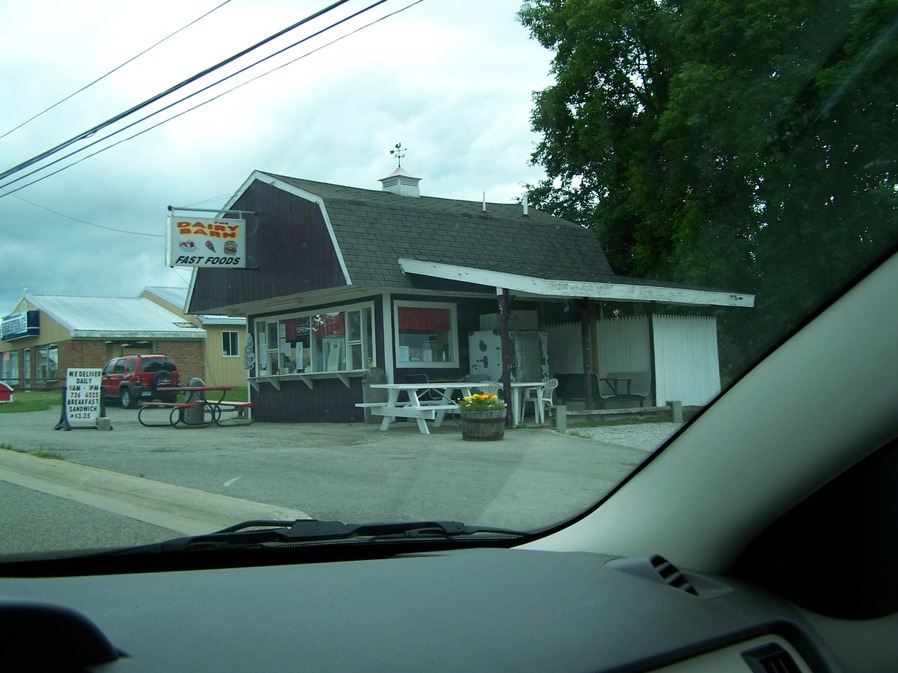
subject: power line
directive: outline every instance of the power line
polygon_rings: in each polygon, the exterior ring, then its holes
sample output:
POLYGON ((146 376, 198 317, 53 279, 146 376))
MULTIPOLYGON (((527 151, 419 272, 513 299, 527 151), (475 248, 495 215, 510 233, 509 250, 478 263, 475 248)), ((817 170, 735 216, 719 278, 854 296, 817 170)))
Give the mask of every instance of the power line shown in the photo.
POLYGON ((165 238, 165 234, 153 234, 128 230, 119 229, 94 223, 89 221, 74 217, 59 212, 45 206, 41 205, 19 196, 14 197, 34 207, 44 210, 60 217, 101 229, 118 233, 128 234, 160 238, 165 238))
MULTIPOLYGON (((142 135, 166 123, 195 110, 228 94, 248 84, 272 73, 384 20, 402 12, 423 1, 416 0, 407 6, 381 17, 323 45, 212 97, 192 107, 171 116, 138 132, 102 148, 52 172, 0 195, 0 198, 13 194, 110 149, 142 135)), ((26 178, 41 172, 54 165, 84 151, 149 119, 252 68, 356 17, 387 1, 378 0, 372 4, 310 35, 231 74, 140 119, 58 159, 16 179, 0 185, 0 189, 8 187, 26 178)))
POLYGON ((8 177, 80 141, 91 137, 101 130, 125 118, 180 89, 204 77, 293 30, 333 10, 350 0, 337 0, 337 1, 257 43, 226 59, 198 73, 141 103, 89 129, 66 141, 27 160, 12 168, 0 173, 0 179, 8 177))
MULTIPOLYGON (((63 218, 101 229, 118 233, 160 238, 164 238, 165 234, 152 234, 148 233, 116 228, 98 224, 68 215, 42 205, 20 196, 15 195, 15 198, 34 207, 38 208, 63 218)), ((195 206, 201 205, 213 201, 219 201, 231 195, 229 193, 205 199, 190 205, 195 206)))
POLYGON ((77 95, 106 78, 147 53, 169 39, 200 21, 230 2, 232 0, 226 0, 220 4, 189 23, 163 38, 111 70, 90 82, 74 92, 65 97, 4 133, 0 137, 2 139, 18 130, 77 95))
MULTIPOLYGON (((229 75, 198 90, 90 143, 15 179, 0 185, 0 189, 6 188, 29 177, 45 170, 141 123, 248 70, 268 60, 326 32, 387 1, 388 0, 378 0, 372 4, 340 20, 229 75)), ((202 103, 179 113, 128 137, 107 146, 55 171, 6 193, 0 194, 0 198, 13 193, 42 180, 57 174, 102 152, 134 138, 160 126, 168 121, 181 116, 206 104, 202 103)), ((210 102, 239 87, 234 88, 205 101, 210 102)))

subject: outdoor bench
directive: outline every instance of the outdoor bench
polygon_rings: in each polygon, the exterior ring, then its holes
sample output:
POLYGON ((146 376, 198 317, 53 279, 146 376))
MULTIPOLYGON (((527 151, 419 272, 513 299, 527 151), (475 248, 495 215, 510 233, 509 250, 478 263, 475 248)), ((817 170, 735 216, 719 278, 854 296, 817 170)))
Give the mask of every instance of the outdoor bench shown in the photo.
POLYGON ((252 408, 253 404, 252 402, 228 401, 223 401, 219 403, 215 403, 218 407, 222 408, 226 408, 230 410, 238 410, 252 408))
MULTIPOLYGON (((650 396, 651 376, 649 372, 628 371, 609 373, 600 378, 594 371, 588 375, 591 383, 593 403, 604 408, 609 401, 637 402, 640 407, 644 406, 646 398, 650 396)), ((557 392, 558 397, 566 404, 572 402, 583 402, 586 398, 586 392, 584 384, 584 374, 556 374, 559 381, 557 392)))
POLYGON ((203 406, 202 401, 195 401, 191 402, 147 402, 143 404, 138 412, 138 419, 141 424, 147 427, 174 426, 183 420, 183 412, 187 409, 199 408, 203 406), (170 411, 168 419, 165 423, 147 422, 142 414, 147 411, 161 409, 170 411))
POLYGON ((381 416, 434 420, 438 412, 458 410, 457 404, 449 404, 436 401, 421 401, 420 406, 411 405, 405 401, 392 407, 385 402, 369 403, 358 403, 354 406, 361 408, 370 408, 372 415, 381 416))
POLYGON ((252 414, 247 412, 253 408, 253 403, 248 401, 244 402, 238 401, 223 401, 214 404, 218 411, 214 422, 219 425, 247 425, 253 422, 252 414), (237 412, 238 415, 236 419, 232 419, 222 422, 221 416, 221 412, 232 412, 237 412))
POLYGON ((141 424, 147 427, 171 426, 176 428, 181 426, 196 427, 207 427, 213 423, 221 426, 234 425, 247 425, 252 423, 252 415, 246 412, 253 407, 252 402, 228 401, 215 402, 207 400, 197 400, 185 402, 152 402, 144 403, 138 413, 138 419, 141 424), (148 422, 143 415, 147 410, 171 410, 166 423, 148 422), (196 420, 186 416, 185 411, 192 409, 202 409, 201 422, 191 422, 196 420), (222 412, 235 412, 239 414, 237 418, 222 421, 222 412), (206 421, 205 412, 210 414, 210 420, 206 421))

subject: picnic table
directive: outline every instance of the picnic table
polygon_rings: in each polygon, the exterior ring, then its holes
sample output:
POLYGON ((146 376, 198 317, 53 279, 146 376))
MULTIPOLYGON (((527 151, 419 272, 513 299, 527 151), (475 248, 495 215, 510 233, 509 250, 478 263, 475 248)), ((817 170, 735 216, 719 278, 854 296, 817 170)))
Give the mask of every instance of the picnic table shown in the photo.
POLYGON ((148 427, 158 426, 185 427, 208 427, 213 424, 221 426, 226 425, 244 425, 252 423, 251 402, 231 401, 225 399, 227 392, 236 388, 236 386, 202 386, 187 386, 166 388, 168 392, 185 393, 184 402, 150 402, 144 403, 138 413, 138 419, 141 424, 148 427), (238 412, 237 419, 230 418, 225 420, 223 414, 227 412, 238 412), (163 422, 156 419, 167 414, 167 420, 163 422), (145 418, 143 414, 148 414, 151 418, 145 418))
POLYGON ((599 377, 599 380, 607 384, 614 396, 623 395, 630 395, 630 391, 632 382, 632 376, 616 375, 608 375, 603 377, 599 377), (621 383, 626 383, 626 393, 620 392, 618 388, 621 383))
POLYGON ((373 384, 370 387, 388 390, 388 398, 387 402, 359 403, 354 406, 370 408, 372 415, 382 416, 381 431, 387 431, 398 417, 416 419, 419 431, 423 434, 430 434, 426 421, 431 419, 434 427, 440 427, 447 412, 458 410, 457 403, 452 396, 458 391, 463 396, 470 395, 474 389, 498 388, 498 384, 491 382, 453 381, 449 382, 373 384), (399 399, 404 395, 406 399, 399 399))

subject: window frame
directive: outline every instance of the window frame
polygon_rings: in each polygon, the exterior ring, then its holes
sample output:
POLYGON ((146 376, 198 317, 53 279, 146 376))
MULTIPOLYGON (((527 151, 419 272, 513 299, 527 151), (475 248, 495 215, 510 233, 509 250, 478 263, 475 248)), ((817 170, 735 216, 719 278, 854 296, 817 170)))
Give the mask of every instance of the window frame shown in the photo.
POLYGON ((457 303, 453 302, 420 301, 414 300, 396 299, 393 303, 393 334, 394 364, 397 369, 410 369, 435 368, 456 369, 460 367, 460 349, 458 327, 458 316, 457 303), (433 360, 401 360, 400 353, 402 331, 400 327, 399 316, 399 308, 413 308, 450 310, 450 326, 448 338, 448 346, 449 350, 444 361, 435 352, 433 360))
POLYGON ((256 369, 255 377, 264 379, 289 376, 308 377, 327 375, 361 374, 368 371, 369 366, 377 366, 376 327, 375 308, 373 300, 292 312, 255 318, 252 325, 255 338, 256 369), (303 361, 310 363, 298 372, 293 359, 294 368, 285 372, 285 364, 289 367, 289 362, 284 352, 288 340, 286 326, 289 321, 297 321, 307 318, 309 326, 308 340, 320 339, 327 350, 321 354, 313 354, 311 346, 303 351, 303 361), (313 337, 311 324, 314 317, 341 314, 344 325, 343 336, 331 336, 313 337), (358 339, 350 339, 348 324, 349 314, 358 312, 360 332, 358 339), (337 368, 329 368, 333 364, 328 354, 336 351, 334 344, 340 344, 337 368), (355 357, 359 366, 350 369, 351 357, 355 357), (269 337, 274 334, 278 335, 276 343, 269 343, 269 337))
POLYGON ((17 386, 20 379, 20 366, 19 368, 20 359, 19 350, 12 350, 0 353, 0 381, 4 381, 8 383, 15 383, 17 386))
POLYGON ((41 344, 35 347, 35 380, 40 381, 59 381, 58 350, 58 343, 41 344), (52 363, 56 367, 51 367, 52 363))
POLYGON ((222 358, 227 359, 239 358, 241 356, 239 340, 239 330, 222 330, 221 335, 221 354, 222 358), (228 343, 226 349, 225 336, 229 336, 228 343), (234 351, 232 353, 228 351, 234 351))

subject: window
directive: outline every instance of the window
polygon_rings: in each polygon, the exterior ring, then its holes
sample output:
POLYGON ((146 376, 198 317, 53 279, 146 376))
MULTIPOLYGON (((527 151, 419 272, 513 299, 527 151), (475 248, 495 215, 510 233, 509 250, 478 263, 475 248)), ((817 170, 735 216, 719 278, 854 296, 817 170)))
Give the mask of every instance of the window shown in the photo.
POLYGON ((222 356, 226 358, 235 358, 240 356, 239 347, 239 333, 236 331, 224 331, 222 334, 222 356))
POLYGON ((32 348, 25 348, 23 351, 23 379, 27 386, 32 382, 32 348))
POLYGON ((459 367, 456 305, 448 303, 433 303, 406 301, 396 301, 394 307, 396 362, 397 367, 459 367))
POLYGON ((299 314, 277 319, 257 322, 256 329, 258 349, 259 375, 264 376, 365 370, 374 358, 374 344, 372 306, 366 305, 341 307, 331 311, 311 314, 299 314))
POLYGON ((0 380, 7 382, 17 382, 19 378, 19 357, 17 351, 8 351, 3 353, 0 359, 0 380))
POLYGON ((36 376, 37 380, 54 380, 58 379, 58 348, 56 344, 53 344, 36 347, 37 363, 37 371, 36 376))

